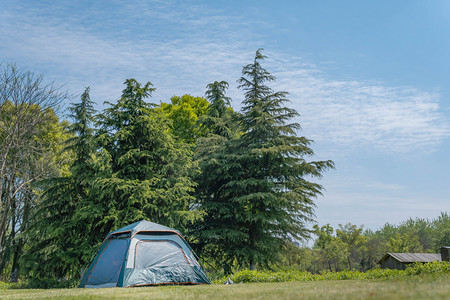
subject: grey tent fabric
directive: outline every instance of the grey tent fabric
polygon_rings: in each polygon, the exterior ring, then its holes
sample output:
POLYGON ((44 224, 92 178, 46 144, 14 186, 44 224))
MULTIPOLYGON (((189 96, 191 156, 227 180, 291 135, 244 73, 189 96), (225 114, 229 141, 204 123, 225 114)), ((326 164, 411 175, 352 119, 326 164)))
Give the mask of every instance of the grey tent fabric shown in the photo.
POLYGON ((174 242, 170 241, 161 241, 141 240, 136 246, 136 252, 135 267, 136 269, 153 268, 169 267, 175 265, 187 265, 189 264, 184 254, 182 249, 179 245, 174 242))
POLYGON ((151 232, 174 232, 180 235, 180 232, 172 228, 168 227, 155 223, 146 220, 142 220, 119 229, 108 234, 107 238, 108 238, 113 235, 120 234, 118 233, 130 232, 132 236, 138 232, 144 232, 142 231, 151 232))
POLYGON ((122 287, 167 284, 210 284, 209 279, 196 259, 191 248, 177 230, 147 221, 141 221, 127 226, 108 234, 91 264, 81 280, 80 287, 122 287))

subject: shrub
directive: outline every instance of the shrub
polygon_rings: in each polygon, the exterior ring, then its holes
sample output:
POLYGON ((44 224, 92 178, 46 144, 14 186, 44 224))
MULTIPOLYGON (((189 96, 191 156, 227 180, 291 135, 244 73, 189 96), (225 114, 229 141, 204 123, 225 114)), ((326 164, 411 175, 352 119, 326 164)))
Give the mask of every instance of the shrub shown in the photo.
POLYGON ((28 286, 26 282, 0 282, 0 289, 18 289, 27 288, 27 286, 28 286))
MULTIPOLYGON (((416 275, 425 274, 439 274, 450 273, 450 262, 436 262, 423 264, 421 263, 416 263, 408 266, 406 270, 378 269, 373 269, 366 272, 361 272, 352 270, 336 272, 327 271, 321 274, 312 274, 308 272, 295 270, 275 272, 269 271, 243 270, 236 273, 229 277, 234 283, 263 282, 275 282, 298 281, 340 280, 359 279, 401 279, 416 275)), ((213 281, 216 284, 222 284, 226 282, 228 278, 224 277, 213 281)))

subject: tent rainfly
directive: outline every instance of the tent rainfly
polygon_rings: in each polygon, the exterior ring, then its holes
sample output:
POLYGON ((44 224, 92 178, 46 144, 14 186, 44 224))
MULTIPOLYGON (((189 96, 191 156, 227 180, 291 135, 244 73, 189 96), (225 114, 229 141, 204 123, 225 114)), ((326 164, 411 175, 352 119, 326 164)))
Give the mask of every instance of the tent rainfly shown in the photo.
POLYGON ((194 255, 192 249, 177 230, 148 221, 143 220, 109 233, 101 245, 95 257, 81 279, 80 287, 92 288, 113 287, 125 287, 168 284, 209 284, 210 282, 194 255))

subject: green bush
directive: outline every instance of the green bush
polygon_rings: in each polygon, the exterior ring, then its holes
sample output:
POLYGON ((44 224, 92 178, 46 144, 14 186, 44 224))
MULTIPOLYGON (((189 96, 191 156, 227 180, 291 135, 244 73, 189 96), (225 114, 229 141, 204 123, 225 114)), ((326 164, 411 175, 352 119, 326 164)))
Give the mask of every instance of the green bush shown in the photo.
POLYGON ((18 289, 27 288, 27 286, 28 286, 26 282, 12 282, 14 283, 8 282, 0 282, 0 289, 18 289))
POLYGON ((72 288, 77 286, 78 280, 72 279, 74 280, 70 280, 60 279, 60 280, 48 278, 46 279, 37 279, 33 278, 35 279, 30 279, 26 281, 17 282, 13 283, 7 282, 0 282, 0 289, 24 289, 28 288, 37 289, 63 288, 72 288))
MULTIPOLYGON (((263 282, 275 282, 298 281, 309 281, 332 280, 366 279, 401 279, 416 275, 425 274, 439 274, 450 273, 450 262, 436 262, 423 264, 421 263, 416 263, 408 266, 406 270, 378 269, 373 269, 366 272, 362 272, 351 270, 347 271, 333 272, 327 271, 321 274, 312 274, 308 272, 295 270, 275 272, 269 271, 243 270, 236 273, 229 277, 234 283, 263 282)), ((228 278, 224 277, 213 281, 216 284, 222 284, 226 282, 228 278)))
POLYGON ((29 279, 28 282, 28 288, 48 289, 55 288, 73 288, 77 286, 79 280, 77 279, 57 279, 51 278, 49 279, 29 279))

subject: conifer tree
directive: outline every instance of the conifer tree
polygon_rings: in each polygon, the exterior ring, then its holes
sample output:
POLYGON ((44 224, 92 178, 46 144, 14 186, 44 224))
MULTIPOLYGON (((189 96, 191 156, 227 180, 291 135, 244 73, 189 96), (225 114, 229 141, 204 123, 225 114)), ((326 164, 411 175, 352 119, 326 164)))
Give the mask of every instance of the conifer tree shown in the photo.
MULTIPOLYGON (((195 157, 199 164, 201 172, 196 178, 197 185, 196 192, 196 197, 200 203, 202 209, 205 213, 204 218, 191 227, 192 242, 197 251, 203 256, 214 257, 214 260, 224 267, 227 273, 231 272, 230 268, 233 259, 226 256, 223 250, 227 245, 223 243, 226 239, 218 237, 224 235, 224 228, 227 227, 229 232, 231 227, 235 225, 224 222, 229 216, 234 214, 233 207, 223 199, 222 195, 218 189, 226 182, 223 174, 216 173, 215 171, 220 169, 218 165, 221 161, 223 150, 227 142, 237 137, 239 133, 239 127, 237 121, 237 115, 231 108, 231 99, 225 95, 228 87, 228 83, 224 81, 220 82, 216 81, 207 85, 206 98, 210 103, 207 112, 199 121, 200 125, 207 134, 197 140, 195 157)), ((235 227, 234 230, 239 232, 239 228, 235 227)))
POLYGON ((67 139, 64 151, 74 156, 74 160, 70 164, 68 176, 54 177, 41 182, 44 192, 32 225, 27 234, 30 238, 28 251, 22 259, 28 271, 37 279, 59 278, 66 276, 78 279, 80 267, 88 262, 92 255, 92 246, 96 244, 98 237, 92 227, 96 219, 91 215, 92 199, 91 188, 96 175, 94 164, 95 147, 93 139, 94 135, 93 125, 95 112, 89 93, 88 87, 81 96, 81 101, 69 107, 70 115, 73 122, 68 128, 71 137, 67 139))
POLYGON ((163 113, 152 108, 151 104, 144 102, 154 90, 150 82, 142 85, 133 79, 128 79, 121 97, 116 104, 111 104, 99 117, 101 127, 99 134, 100 145, 109 158, 110 174, 97 182, 98 192, 109 212, 104 216, 103 223, 111 229, 117 228, 139 220, 145 219, 180 229, 188 222, 198 217, 199 213, 190 207, 194 199, 192 195, 194 182, 190 179, 190 175, 198 170, 192 160, 192 156, 188 146, 182 142, 177 142, 171 133, 168 120, 163 113))
POLYGON ((238 82, 245 95, 240 122, 243 133, 238 138, 229 140, 215 156, 216 163, 202 175, 216 182, 214 189, 214 202, 208 205, 215 209, 207 211, 209 220, 205 225, 203 237, 221 249, 225 262, 230 265, 234 260, 238 265, 254 268, 258 265, 267 265, 275 259, 287 240, 307 238, 309 234, 305 224, 313 219, 314 198, 320 194, 322 189, 320 184, 308 181, 309 177, 320 177, 325 170, 333 167, 333 163, 329 161, 306 162, 306 157, 313 155, 313 150, 309 147, 312 141, 304 137, 297 136, 297 131, 301 125, 289 122, 299 115, 296 111, 285 106, 288 101, 286 92, 275 92, 265 84, 274 81, 275 77, 259 64, 265 58, 259 49, 252 64, 243 67, 242 76, 238 82))
POLYGON ((232 117, 235 116, 231 108, 231 98, 226 96, 226 91, 230 85, 224 81, 216 81, 207 85, 206 98, 210 103, 207 112, 200 121, 200 124, 211 134, 227 138, 231 138, 236 131, 233 125, 232 117))

